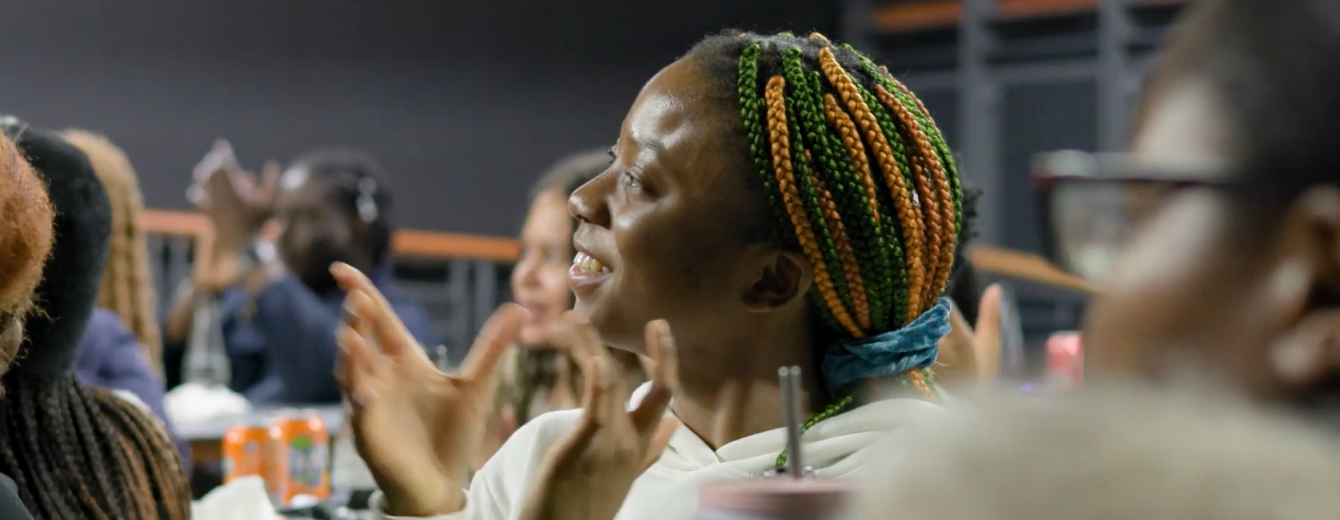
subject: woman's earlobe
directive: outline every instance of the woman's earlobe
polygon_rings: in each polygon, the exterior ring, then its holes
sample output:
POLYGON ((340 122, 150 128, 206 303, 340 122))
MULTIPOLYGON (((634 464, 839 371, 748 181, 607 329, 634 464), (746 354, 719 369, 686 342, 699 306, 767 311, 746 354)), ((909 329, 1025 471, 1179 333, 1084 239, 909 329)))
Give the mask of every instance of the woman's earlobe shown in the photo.
POLYGON ((744 303, 756 312, 764 312, 786 307, 803 298, 812 283, 812 274, 808 262, 798 254, 790 252, 774 252, 764 263, 763 267, 744 295, 744 303))

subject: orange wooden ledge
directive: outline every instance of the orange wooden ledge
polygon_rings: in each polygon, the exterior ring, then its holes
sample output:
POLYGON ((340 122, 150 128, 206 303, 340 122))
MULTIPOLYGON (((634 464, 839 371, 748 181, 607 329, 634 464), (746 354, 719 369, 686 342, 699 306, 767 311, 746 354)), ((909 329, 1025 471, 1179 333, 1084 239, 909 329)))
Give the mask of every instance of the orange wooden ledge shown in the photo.
MULTIPOLYGON (((392 239, 392 248, 396 255, 438 259, 465 258, 488 260, 498 262, 514 262, 519 256, 519 244, 514 238, 416 230, 398 230, 392 239)), ((211 225, 207 217, 196 212, 163 210, 145 210, 140 219, 147 232, 167 235, 197 237, 210 232, 211 225)))
MULTIPOLYGON (((399 230, 393 238, 393 250, 399 255, 434 259, 467 258, 513 263, 519 256, 519 243, 512 238, 416 230, 399 230)), ((974 268, 980 271, 1093 294, 1097 289, 1092 283, 1062 270, 1039 256, 1014 250, 976 246, 969 249, 968 256, 974 268)), ((197 237, 210 232, 210 223, 205 216, 195 212, 162 210, 145 210, 140 219, 147 232, 175 236, 197 237)))
POLYGON ((1005 249, 977 246, 969 247, 968 258, 974 269, 978 271, 1091 294, 1099 292, 1099 288, 1095 284, 1061 269, 1042 257, 1029 253, 1005 249))

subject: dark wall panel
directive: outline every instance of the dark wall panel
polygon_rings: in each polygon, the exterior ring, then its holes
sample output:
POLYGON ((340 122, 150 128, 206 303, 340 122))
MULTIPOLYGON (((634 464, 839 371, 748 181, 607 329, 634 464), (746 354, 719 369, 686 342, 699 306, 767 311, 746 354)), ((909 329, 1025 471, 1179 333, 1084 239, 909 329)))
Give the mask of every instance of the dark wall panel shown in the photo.
POLYGON ((941 131, 943 136, 952 148, 958 146, 958 126, 959 122, 958 97, 957 91, 953 89, 925 89, 914 93, 920 98, 941 131))
POLYGON ((1098 142, 1096 119, 1097 115, 1097 89, 1093 80, 1046 84, 1018 84, 1004 89, 1001 146, 1003 158, 1004 222, 1001 246, 1014 249, 1042 253, 1041 223, 1038 211, 1038 200, 1030 180, 1030 166, 1034 154, 1063 149, 1095 150, 1098 142))
POLYGON ((105 133, 127 150, 140 173, 149 206, 182 209, 191 168, 218 136, 232 139, 243 161, 256 166, 268 158, 288 159, 311 145, 357 145, 378 155, 397 183, 401 223, 413 227, 511 235, 519 226, 527 186, 552 160, 577 149, 608 146, 617 136, 618 125, 642 83, 703 35, 728 27, 833 31, 837 3, 800 0, 678 0, 674 5, 610 0, 457 2, 434 0, 361 1, 351 0, 232 0, 108 2, 0 0, 0 72, 0 109, 46 127, 81 127, 105 133))

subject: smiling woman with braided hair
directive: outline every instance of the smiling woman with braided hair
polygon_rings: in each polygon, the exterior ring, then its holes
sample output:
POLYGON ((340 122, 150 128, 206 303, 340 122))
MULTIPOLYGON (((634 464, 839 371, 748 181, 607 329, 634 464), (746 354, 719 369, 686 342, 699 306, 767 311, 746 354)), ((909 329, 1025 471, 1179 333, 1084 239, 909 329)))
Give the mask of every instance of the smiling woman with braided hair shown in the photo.
POLYGON ((459 481, 474 445, 472 428, 486 397, 475 388, 490 378, 493 361, 517 327, 522 311, 505 307, 485 330, 459 376, 434 372, 362 275, 339 266, 336 275, 350 291, 351 328, 341 334, 347 354, 342 379, 356 406, 353 421, 361 451, 385 494, 384 511, 394 515, 497 520, 518 518, 529 498, 530 511, 578 513, 562 518, 686 520, 693 517, 698 487, 708 481, 759 477, 786 460, 777 368, 803 366, 806 461, 820 477, 853 477, 910 425, 945 412, 932 369, 939 341, 950 329, 946 291, 965 232, 962 187, 950 152, 926 109, 902 84, 857 51, 822 38, 730 32, 704 40, 645 84, 623 123, 611 167, 572 194, 567 207, 578 222, 573 241, 577 254, 568 275, 579 313, 557 337, 586 351, 587 410, 546 413, 519 430, 475 477, 466 496, 459 481), (649 355, 656 361, 651 385, 630 413, 622 412, 623 381, 600 344, 649 355), (660 420, 667 406, 674 412, 670 423, 660 420), (374 333, 380 351, 366 346, 374 333))
POLYGON ((2 378, 7 393, 0 401, 0 471, 13 479, 25 504, 37 520, 109 519, 124 520, 175 520, 189 517, 189 490, 177 453, 160 422, 139 405, 116 394, 79 384, 73 372, 75 352, 97 298, 103 267, 107 259, 110 228, 110 210, 107 196, 84 155, 67 143, 49 134, 10 125, 5 132, 14 136, 19 148, 45 183, 56 213, 54 229, 57 238, 45 265, 43 280, 34 293, 38 311, 29 315, 24 323, 26 337, 17 366, 2 378))

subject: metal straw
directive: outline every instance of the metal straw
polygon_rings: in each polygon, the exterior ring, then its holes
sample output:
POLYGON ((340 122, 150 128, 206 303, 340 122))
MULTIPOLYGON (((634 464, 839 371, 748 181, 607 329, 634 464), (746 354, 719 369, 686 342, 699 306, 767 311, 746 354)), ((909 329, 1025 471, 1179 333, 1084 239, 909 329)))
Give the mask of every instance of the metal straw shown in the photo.
POLYGON ((787 472, 795 479, 803 478, 804 469, 801 445, 801 421, 802 415, 800 403, 800 381, 801 369, 797 366, 779 368, 779 378, 782 394, 782 400, 787 439, 787 472))

